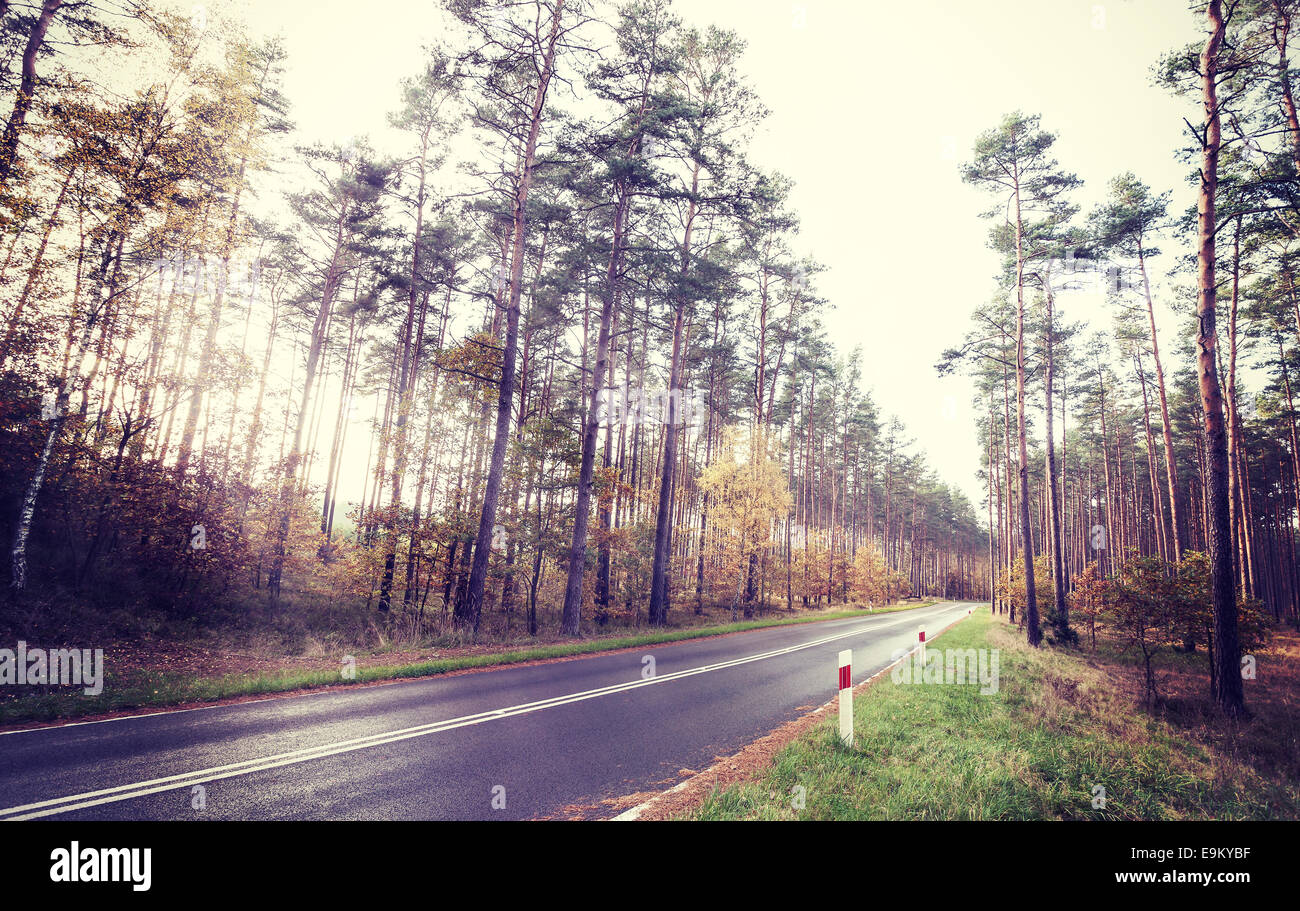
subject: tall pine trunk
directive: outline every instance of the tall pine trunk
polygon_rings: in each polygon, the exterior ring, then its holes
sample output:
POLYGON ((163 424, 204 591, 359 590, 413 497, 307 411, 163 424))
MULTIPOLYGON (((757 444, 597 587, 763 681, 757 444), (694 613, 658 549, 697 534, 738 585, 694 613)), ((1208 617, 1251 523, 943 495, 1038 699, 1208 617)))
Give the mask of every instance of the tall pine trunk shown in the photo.
POLYGON ((1221 129, 1217 93, 1219 58, 1225 29, 1220 0, 1210 0, 1207 7, 1209 36, 1200 57, 1203 100, 1206 121, 1202 154, 1201 182, 1198 200, 1198 309, 1199 331, 1197 341, 1199 384, 1205 423, 1208 499, 1207 531, 1211 564, 1214 611, 1214 640, 1218 702, 1225 714, 1235 717, 1244 713, 1244 697, 1239 666, 1239 645, 1228 494, 1228 455, 1222 397, 1216 365, 1216 200, 1221 129))
POLYGON ((469 577, 465 609, 457 616, 462 625, 471 624, 476 634, 482 607, 492 538, 509 435, 510 416, 514 393, 521 291, 525 251, 527 202, 533 178, 536 153, 547 92, 553 73, 565 0, 556 0, 536 89, 534 94, 520 177, 514 200, 514 228, 511 275, 501 378, 499 389, 495 435, 469 577))
POLYGON ((1037 647, 1041 642, 1033 565, 1034 551, 1029 489, 1026 408, 1025 329, 1023 226, 1021 213, 1019 176, 1017 172, 1015 196, 1016 241, 1017 321, 1016 346, 1017 434, 1019 460, 1018 469, 1021 528, 1023 537, 1023 559, 1025 575, 1025 613, 1028 643, 1037 647))

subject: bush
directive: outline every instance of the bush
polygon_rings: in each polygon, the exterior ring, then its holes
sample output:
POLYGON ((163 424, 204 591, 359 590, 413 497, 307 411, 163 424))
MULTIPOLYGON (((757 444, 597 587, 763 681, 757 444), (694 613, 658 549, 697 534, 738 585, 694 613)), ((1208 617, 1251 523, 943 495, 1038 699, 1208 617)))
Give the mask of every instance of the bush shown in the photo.
MULTIPOLYGON (((1011 604, 1014 616, 1019 613, 1022 628, 1025 621, 1024 613, 1027 603, 1023 558, 1018 558, 1013 561, 1009 574, 1004 570, 999 580, 997 590, 999 599, 1011 604)), ((1034 580, 1036 592, 1036 601, 1040 606, 1046 602, 1041 593, 1051 585, 1052 575, 1049 559, 1046 555, 1040 555, 1034 559, 1034 580)))
POLYGON ((1160 649, 1172 643, 1179 627, 1180 611, 1178 587, 1167 563, 1159 557, 1130 557, 1121 565, 1117 574, 1111 581, 1111 590, 1103 608, 1103 616, 1107 624, 1119 637, 1125 650, 1135 648, 1142 654, 1144 673, 1144 695, 1148 704, 1154 705, 1159 699, 1152 661, 1160 649))
POLYGON ((858 549, 850 571, 850 590, 855 601, 872 605, 887 605, 902 597, 911 596, 910 581, 900 573, 889 569, 878 553, 869 548, 858 549))
POLYGON ((1073 580, 1073 589, 1067 597, 1073 612, 1087 622, 1092 650, 1096 649, 1096 626, 1106 609, 1112 594, 1112 589, 1107 578, 1101 574, 1097 561, 1091 561, 1073 580))
MULTIPOLYGON (((1071 605, 1088 620, 1094 649, 1096 624, 1100 622, 1119 638, 1123 650, 1136 649, 1142 656, 1146 702, 1153 705, 1160 700, 1152 660, 1162 649, 1181 644, 1190 652, 1198 640, 1207 642, 1207 664, 1211 694, 1217 692, 1216 668, 1214 663, 1212 578, 1207 554, 1187 551, 1181 564, 1171 564, 1157 556, 1129 556, 1111 578, 1102 577, 1096 563, 1090 563, 1074 579, 1071 605)), ((1243 653, 1266 647, 1271 635, 1271 620, 1258 600, 1242 599, 1238 605, 1238 634, 1243 653)))

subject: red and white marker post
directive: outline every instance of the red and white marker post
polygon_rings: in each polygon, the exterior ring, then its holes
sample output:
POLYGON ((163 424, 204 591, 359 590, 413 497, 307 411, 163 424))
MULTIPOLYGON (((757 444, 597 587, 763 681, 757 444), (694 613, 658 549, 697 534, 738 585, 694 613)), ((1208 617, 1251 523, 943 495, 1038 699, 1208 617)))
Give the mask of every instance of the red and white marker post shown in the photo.
POLYGON ((918 629, 919 655, 921 668, 924 668, 926 661, 926 631, 924 625, 920 625, 918 629))
POLYGON ((842 742, 851 748, 854 743, 854 732, 852 702, 852 675, 851 666, 852 654, 851 650, 844 650, 839 653, 839 735, 842 742))

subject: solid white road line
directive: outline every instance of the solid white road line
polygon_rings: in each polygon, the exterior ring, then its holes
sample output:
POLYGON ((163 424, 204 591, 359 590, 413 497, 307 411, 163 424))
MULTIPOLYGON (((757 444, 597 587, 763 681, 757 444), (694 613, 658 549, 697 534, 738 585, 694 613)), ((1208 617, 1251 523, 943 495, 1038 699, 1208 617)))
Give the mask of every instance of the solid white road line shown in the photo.
POLYGON ((0 821, 34 819, 228 778, 436 733, 577 702, 781 656, 869 632, 908 623, 913 618, 906 617, 889 623, 875 624, 793 646, 649 678, 637 680, 456 718, 231 764, 1 809, 0 821))
MULTIPOLYGON (((657 795, 610 818, 610 821, 635 821, 654 803, 685 788, 700 775, 706 775, 724 760, 720 760, 712 766, 683 780, 673 787, 657 795)), ((916 652, 921 647, 917 644, 905 654, 874 673, 858 686, 865 686, 880 677, 916 652)), ((834 700, 834 699, 810 714, 816 714, 827 709, 834 700)), ((954 621, 941 629, 939 635, 959 622, 954 621)), ((850 697, 849 705, 850 713, 852 702, 850 697)), ((974 611, 968 608, 968 615, 974 611)), ((843 713, 842 703, 839 711, 843 713)), ((947 614, 947 610, 939 613, 947 614)))

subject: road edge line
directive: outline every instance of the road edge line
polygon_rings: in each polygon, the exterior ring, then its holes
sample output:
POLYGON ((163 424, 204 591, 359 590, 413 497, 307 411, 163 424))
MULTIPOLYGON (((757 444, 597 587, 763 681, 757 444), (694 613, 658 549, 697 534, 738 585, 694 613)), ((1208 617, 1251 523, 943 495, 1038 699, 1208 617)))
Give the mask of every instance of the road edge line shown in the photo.
MULTIPOLYGON (((722 768, 734 764, 735 760, 764 739, 776 735, 784 728, 805 725, 824 713, 837 713, 838 691, 832 698, 819 707, 786 723, 749 743, 730 755, 719 758, 705 769, 695 773, 672 787, 608 819, 607 821, 639 821, 644 814, 672 795, 682 791, 711 773, 716 781, 722 768)), ((901 664, 921 647, 918 643, 905 653, 852 688, 855 694, 870 687, 886 674, 901 664)), ((973 612, 959 617, 932 635, 937 638, 959 623, 972 616, 973 612)), ((801 730, 791 734, 791 742, 801 730)))

